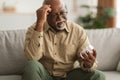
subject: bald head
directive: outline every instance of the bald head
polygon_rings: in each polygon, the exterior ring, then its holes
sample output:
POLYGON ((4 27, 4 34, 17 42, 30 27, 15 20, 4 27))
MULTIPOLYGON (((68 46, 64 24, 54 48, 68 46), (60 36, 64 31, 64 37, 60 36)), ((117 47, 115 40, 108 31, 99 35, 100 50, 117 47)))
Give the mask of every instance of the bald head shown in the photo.
POLYGON ((63 4, 63 0, 44 0, 43 3, 44 4, 49 4, 51 2, 59 2, 63 4))
POLYGON ((63 0, 44 0, 43 5, 48 4, 46 5, 51 5, 52 9, 54 7, 61 7, 65 9, 67 12, 67 7, 63 0))

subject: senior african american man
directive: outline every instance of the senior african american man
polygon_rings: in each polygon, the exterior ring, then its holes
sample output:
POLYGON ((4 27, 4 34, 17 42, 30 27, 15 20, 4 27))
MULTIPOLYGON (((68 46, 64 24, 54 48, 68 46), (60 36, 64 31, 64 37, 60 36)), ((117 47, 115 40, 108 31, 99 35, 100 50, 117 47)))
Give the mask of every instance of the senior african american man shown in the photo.
POLYGON ((27 57, 28 61, 25 66, 24 71, 22 78, 22 80, 105 80, 103 73, 97 70, 96 69, 96 52, 94 48, 92 51, 85 50, 83 55, 82 53, 85 48, 90 45, 90 43, 86 34, 85 30, 80 26, 74 23, 67 20, 67 8, 65 4, 64 4, 62 0, 44 0, 42 7, 39 8, 36 12, 37 16, 37 20, 36 21, 32 26, 28 28, 28 30, 26 34, 25 47, 24 52, 25 50, 26 59, 27 57), (76 68, 75 69, 74 64, 77 60, 78 61, 80 67, 76 68))

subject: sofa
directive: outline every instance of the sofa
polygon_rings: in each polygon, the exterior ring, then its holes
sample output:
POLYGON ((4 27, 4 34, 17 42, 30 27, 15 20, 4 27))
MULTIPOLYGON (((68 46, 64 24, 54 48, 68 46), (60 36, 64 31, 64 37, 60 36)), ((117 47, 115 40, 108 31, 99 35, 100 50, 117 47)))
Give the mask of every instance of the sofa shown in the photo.
MULTIPOLYGON (((87 33, 90 41, 93 46, 94 46, 97 51, 98 69, 103 71, 104 74, 106 78, 106 80, 120 80, 120 29, 119 29, 113 28, 115 29, 90 29, 86 30, 87 33)), ((27 60, 24 55, 24 46, 25 36, 26 30, 4 30, 0 31, 0 80, 21 80, 21 76, 23 72, 24 66, 27 60)))

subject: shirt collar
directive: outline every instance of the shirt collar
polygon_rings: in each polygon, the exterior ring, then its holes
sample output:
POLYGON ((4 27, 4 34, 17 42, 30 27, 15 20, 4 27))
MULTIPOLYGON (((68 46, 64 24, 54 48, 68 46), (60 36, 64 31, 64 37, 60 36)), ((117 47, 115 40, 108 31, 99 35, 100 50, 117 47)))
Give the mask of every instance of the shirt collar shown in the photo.
POLYGON ((69 23, 67 21, 66 24, 65 30, 69 33, 70 32, 69 23))

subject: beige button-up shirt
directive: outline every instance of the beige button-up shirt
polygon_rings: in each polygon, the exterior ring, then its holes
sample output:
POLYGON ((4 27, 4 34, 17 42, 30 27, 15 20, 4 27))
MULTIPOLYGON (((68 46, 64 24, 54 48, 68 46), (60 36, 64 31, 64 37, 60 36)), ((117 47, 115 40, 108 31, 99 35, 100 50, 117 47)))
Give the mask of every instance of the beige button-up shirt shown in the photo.
MULTIPOLYGON (((88 38, 84 29, 80 26, 76 24, 71 22, 67 22, 66 27, 64 30, 57 32, 52 29, 48 24, 47 21, 44 26, 44 28, 43 32, 39 32, 34 30, 35 26, 35 24, 31 26, 28 30, 26 34, 25 49, 25 53, 26 57, 30 60, 37 60, 42 63, 47 70, 48 70, 50 74, 54 76, 65 77, 67 72, 73 69, 74 69, 74 62, 79 59, 80 54, 82 50, 87 47, 89 43, 88 38)), ((84 69, 85 68, 81 66, 81 68, 82 68, 84 69)), ((81 62, 79 61, 80 63, 81 65, 81 62)), ((94 65, 93 66, 94 68, 94 65)))

